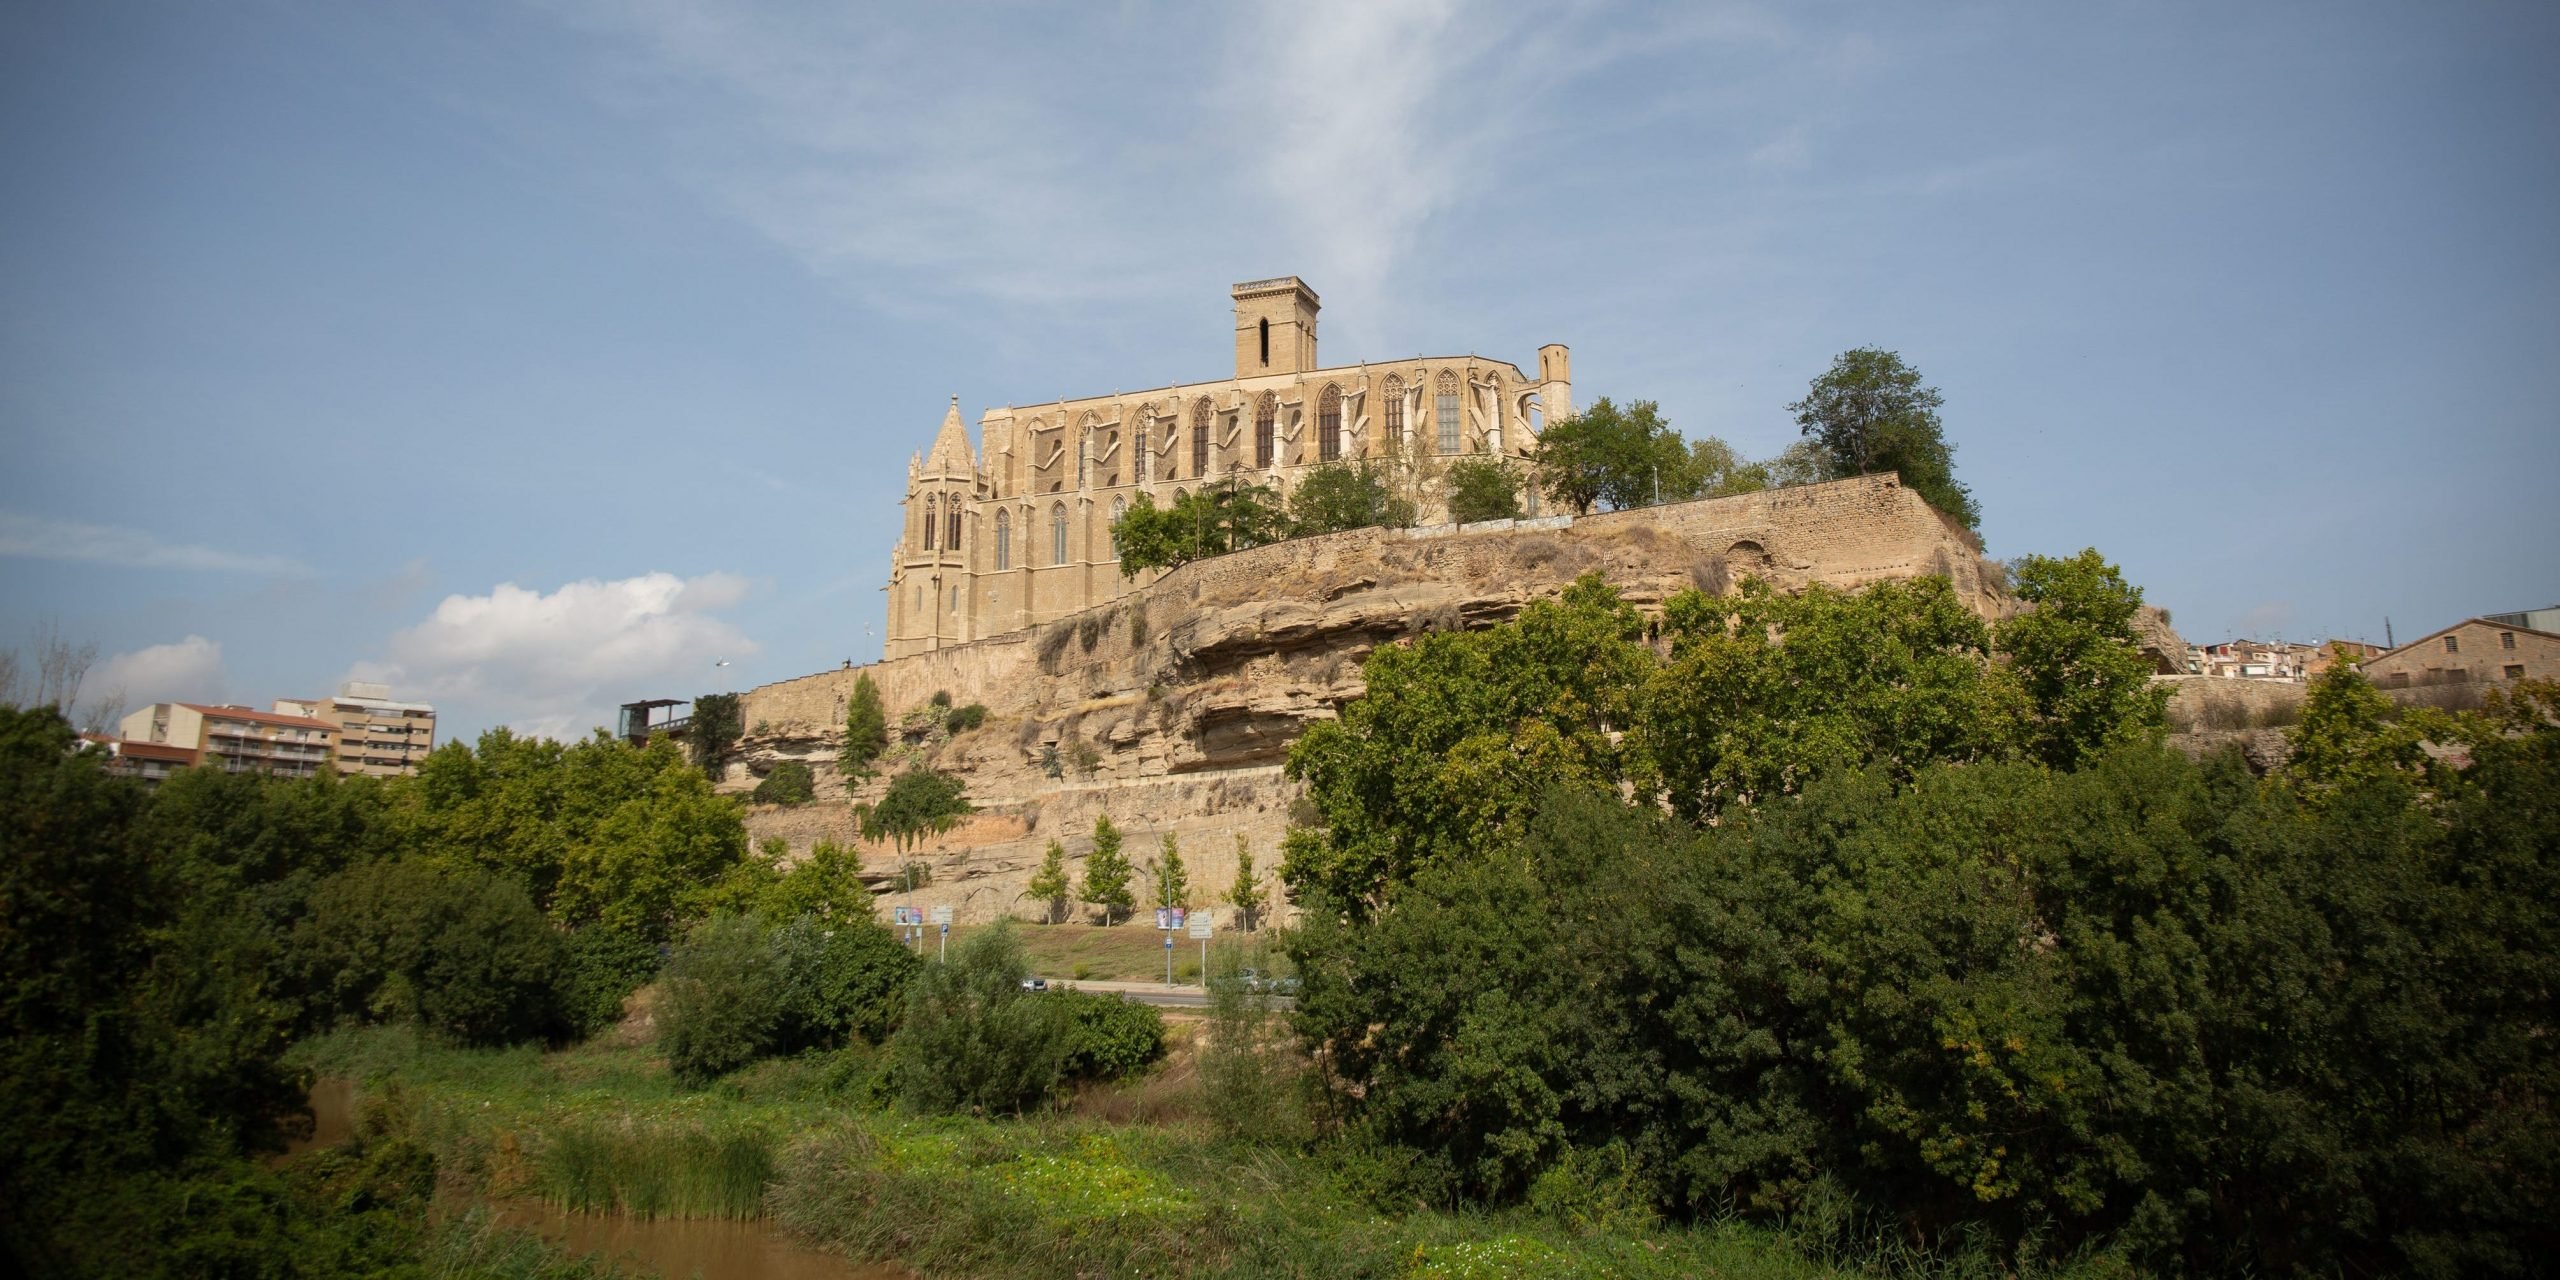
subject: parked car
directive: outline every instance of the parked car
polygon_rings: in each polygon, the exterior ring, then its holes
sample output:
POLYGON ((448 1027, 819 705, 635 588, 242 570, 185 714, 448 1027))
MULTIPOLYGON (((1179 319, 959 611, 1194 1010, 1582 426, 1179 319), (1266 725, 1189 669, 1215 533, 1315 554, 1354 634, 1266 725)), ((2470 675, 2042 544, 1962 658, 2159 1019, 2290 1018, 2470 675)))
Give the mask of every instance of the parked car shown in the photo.
POLYGON ((1300 980, 1294 976, 1283 976, 1269 980, 1266 984, 1266 989, 1270 994, 1293 997, 1299 993, 1301 985, 1300 980))
POLYGON ((1030 992, 1045 992, 1048 988, 1048 984, 1045 978, 1037 976, 1023 978, 1020 984, 1022 990, 1030 992))

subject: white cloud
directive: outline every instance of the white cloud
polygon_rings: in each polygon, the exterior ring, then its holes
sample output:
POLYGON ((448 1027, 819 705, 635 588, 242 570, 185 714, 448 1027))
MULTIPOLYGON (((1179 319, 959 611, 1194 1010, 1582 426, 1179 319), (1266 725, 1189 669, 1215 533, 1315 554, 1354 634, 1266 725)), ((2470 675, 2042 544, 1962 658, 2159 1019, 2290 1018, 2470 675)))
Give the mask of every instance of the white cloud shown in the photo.
POLYGON ((617 703, 649 697, 689 697, 717 685, 713 662, 751 657, 760 647, 733 626, 710 614, 744 600, 749 585, 734 575, 716 573, 689 579, 661 572, 620 580, 571 582, 547 594, 505 582, 483 595, 448 595, 427 619, 390 637, 382 661, 357 664, 353 677, 391 683, 396 695, 437 701, 443 717, 507 724, 518 731, 569 739, 610 722, 617 703))
POLYGON ((118 700, 125 710, 165 701, 220 703, 227 694, 227 673, 220 643, 192 633, 176 643, 154 645, 104 659, 89 672, 83 684, 84 698, 89 701, 118 700))
POLYGON ((288 558, 237 553, 201 546, 167 543, 144 531, 0 510, 0 555, 28 558, 106 564, 121 567, 171 569, 295 576, 309 573, 308 567, 288 558))

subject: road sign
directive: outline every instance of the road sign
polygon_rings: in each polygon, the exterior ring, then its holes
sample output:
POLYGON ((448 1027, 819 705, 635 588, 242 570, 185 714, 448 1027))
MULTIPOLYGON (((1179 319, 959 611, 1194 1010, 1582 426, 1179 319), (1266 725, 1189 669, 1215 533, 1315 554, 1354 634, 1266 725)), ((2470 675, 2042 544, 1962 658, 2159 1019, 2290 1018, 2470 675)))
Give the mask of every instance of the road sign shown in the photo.
POLYGON ((1211 919, 1205 915, 1193 920, 1189 926, 1188 931, 1190 938, 1205 940, 1211 938, 1213 931, 1213 924, 1211 919))
POLYGON ((950 905, 938 905, 931 908, 931 919, 933 923, 947 927, 953 922, 954 908, 950 905))

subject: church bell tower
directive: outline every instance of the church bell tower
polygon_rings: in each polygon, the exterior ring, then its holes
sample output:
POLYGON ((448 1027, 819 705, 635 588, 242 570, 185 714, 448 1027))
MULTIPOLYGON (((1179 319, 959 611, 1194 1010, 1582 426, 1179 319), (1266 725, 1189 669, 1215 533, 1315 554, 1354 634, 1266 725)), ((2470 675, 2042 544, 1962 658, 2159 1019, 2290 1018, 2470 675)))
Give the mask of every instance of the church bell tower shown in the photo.
POLYGON ((1236 321, 1236 378, 1245 379, 1266 375, 1302 373, 1317 369, 1317 314, 1321 305, 1315 292, 1294 276, 1238 283, 1232 287, 1236 321))

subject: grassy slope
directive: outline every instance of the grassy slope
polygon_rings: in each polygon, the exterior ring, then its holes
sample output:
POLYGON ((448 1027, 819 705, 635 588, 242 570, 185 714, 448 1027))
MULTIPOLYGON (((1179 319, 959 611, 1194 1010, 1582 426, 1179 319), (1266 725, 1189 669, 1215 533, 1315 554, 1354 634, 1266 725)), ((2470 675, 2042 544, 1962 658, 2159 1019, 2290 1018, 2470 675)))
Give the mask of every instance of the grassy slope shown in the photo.
POLYGON ((320 1073, 358 1078, 363 1094, 430 1145, 449 1174, 490 1195, 533 1195, 576 1206, 688 1216, 776 1215, 795 1231, 864 1259, 897 1259, 939 1276, 1047 1276, 1082 1271, 1138 1276, 1653 1276, 1806 1277, 1836 1274, 1736 1224, 1684 1230, 1625 1229, 1582 1236, 1529 1213, 1477 1214, 1415 1210, 1390 1217, 1341 1193, 1322 1161, 1291 1150, 1220 1144, 1195 1124, 1115 1125, 1063 1114, 1016 1121, 910 1118, 876 1109, 876 1056, 863 1051, 758 1065, 700 1093, 677 1087, 647 1051, 592 1044, 557 1053, 429 1049, 408 1032, 386 1029, 332 1036, 304 1045, 299 1056, 320 1073))

